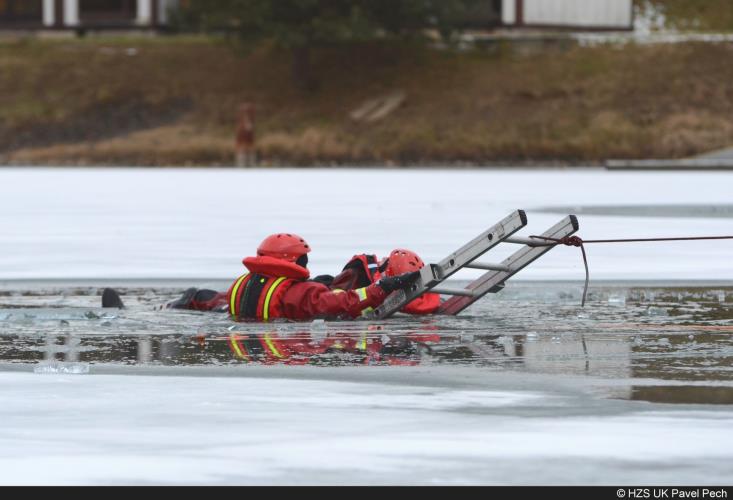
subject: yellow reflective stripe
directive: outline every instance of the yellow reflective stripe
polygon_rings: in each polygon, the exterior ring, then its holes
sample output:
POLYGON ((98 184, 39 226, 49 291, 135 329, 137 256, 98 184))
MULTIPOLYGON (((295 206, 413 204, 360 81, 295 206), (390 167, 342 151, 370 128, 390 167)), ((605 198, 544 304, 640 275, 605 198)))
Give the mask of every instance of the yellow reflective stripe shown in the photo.
POLYGON ((269 321, 269 307, 272 296, 281 283, 287 279, 283 277, 277 280, 269 289, 264 303, 264 308, 263 315, 264 321, 269 321))
POLYGON ((247 273, 239 278, 232 289, 232 293, 230 299, 230 314, 236 318, 236 298, 238 294, 239 288, 241 287, 242 283, 247 277, 249 273, 247 273))
POLYGON ((367 349, 367 335, 363 333, 360 340, 357 345, 357 348, 361 350, 366 351, 367 349))
POLYGON ((374 308, 370 307, 368 307, 363 310, 362 309, 361 315, 364 317, 368 317, 374 310, 374 308))
POLYGON ((359 295, 361 301, 363 301, 367 300, 367 292, 366 288, 361 288, 354 291, 359 295))
POLYGON ((233 349, 238 357, 241 358, 247 358, 241 350, 238 344, 236 335, 230 335, 230 344, 233 349))
POLYGON ((265 341, 267 345, 270 349, 273 355, 278 358, 282 358, 284 357, 277 349, 270 338, 269 334, 265 334, 264 337, 265 341))

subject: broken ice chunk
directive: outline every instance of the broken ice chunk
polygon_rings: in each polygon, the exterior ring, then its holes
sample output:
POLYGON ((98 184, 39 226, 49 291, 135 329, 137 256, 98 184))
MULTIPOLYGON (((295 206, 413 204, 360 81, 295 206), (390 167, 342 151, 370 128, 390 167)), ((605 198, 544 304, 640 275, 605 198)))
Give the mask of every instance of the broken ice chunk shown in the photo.
POLYGON ((34 373, 39 374, 64 374, 73 375, 88 374, 90 371, 90 365, 85 363, 73 363, 55 362, 53 363, 44 363, 39 365, 34 368, 34 373))

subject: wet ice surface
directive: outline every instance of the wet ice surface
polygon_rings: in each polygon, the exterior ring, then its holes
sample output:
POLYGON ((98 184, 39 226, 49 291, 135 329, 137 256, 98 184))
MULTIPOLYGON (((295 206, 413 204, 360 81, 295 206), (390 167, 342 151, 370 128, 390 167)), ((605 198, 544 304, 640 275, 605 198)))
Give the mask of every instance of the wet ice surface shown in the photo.
POLYGON ((733 403, 733 287, 716 284, 706 286, 595 284, 587 308, 580 308, 580 283, 515 283, 500 294, 482 300, 460 317, 398 318, 384 322, 316 322, 305 324, 235 324, 223 315, 157 309, 182 290, 178 286, 137 283, 121 287, 127 310, 98 309, 101 290, 93 284, 83 286, 35 285, 0 292, 0 392, 2 396, 0 442, 0 483, 7 484, 570 484, 727 484, 731 483, 733 403))

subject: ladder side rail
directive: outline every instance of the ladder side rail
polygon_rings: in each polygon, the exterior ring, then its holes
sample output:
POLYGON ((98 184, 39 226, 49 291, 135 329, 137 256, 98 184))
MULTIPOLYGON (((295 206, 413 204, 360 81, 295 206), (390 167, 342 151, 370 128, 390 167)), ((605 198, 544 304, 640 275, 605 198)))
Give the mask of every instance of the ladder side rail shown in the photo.
MULTIPOLYGON (((489 293, 495 293, 501 290, 506 280, 507 280, 554 248, 554 246, 530 246, 526 245, 502 262, 501 265, 508 268, 508 271, 493 271, 486 273, 468 285, 466 289, 473 292, 475 296, 455 296, 449 299, 441 305, 436 314, 457 315, 482 297, 489 293)), ((579 228, 577 218, 572 215, 567 217, 547 231, 542 236, 559 239, 574 234, 579 228)))
POLYGON ((527 225, 527 220, 526 213, 522 210, 518 210, 508 216, 438 263, 433 265, 436 274, 440 281, 444 280, 452 275, 513 235, 527 225))

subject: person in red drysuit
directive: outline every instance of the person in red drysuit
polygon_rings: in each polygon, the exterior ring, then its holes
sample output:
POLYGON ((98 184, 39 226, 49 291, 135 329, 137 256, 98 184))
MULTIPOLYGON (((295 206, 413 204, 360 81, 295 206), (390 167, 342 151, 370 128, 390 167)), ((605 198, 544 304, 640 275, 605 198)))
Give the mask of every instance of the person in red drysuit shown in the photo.
MULTIPOLYGON (((329 285, 331 289, 351 290, 367 286, 378 281, 384 276, 391 277, 418 271, 426 265, 415 252, 405 249, 394 249, 388 257, 380 261, 373 255, 363 254, 354 256, 346 265, 341 273, 332 280, 329 285)), ((426 293, 411 302, 403 308, 401 312, 414 315, 427 315, 435 313, 441 305, 440 296, 434 293, 426 293)))
POLYGON ((309 280, 310 274, 307 268, 310 246, 298 235, 281 233, 270 236, 263 241, 258 248, 256 257, 244 258, 243 263, 249 272, 239 277, 232 285, 226 294, 205 290, 189 289, 181 299, 168 305, 169 307, 199 310, 228 310, 235 321, 267 321, 280 318, 298 321, 306 321, 319 318, 328 319, 354 319, 359 317, 365 309, 378 307, 392 291, 409 287, 417 277, 417 273, 408 273, 382 278, 359 288, 347 290, 333 290, 319 282, 309 280))

